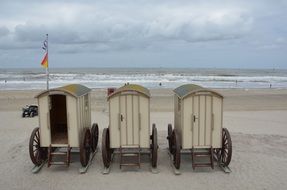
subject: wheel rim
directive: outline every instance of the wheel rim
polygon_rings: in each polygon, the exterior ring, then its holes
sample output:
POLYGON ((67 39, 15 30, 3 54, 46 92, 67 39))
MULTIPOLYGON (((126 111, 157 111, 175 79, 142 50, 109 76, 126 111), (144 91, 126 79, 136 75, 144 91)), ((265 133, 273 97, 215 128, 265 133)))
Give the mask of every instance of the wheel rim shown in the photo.
POLYGON ((153 124, 152 131, 152 167, 155 167, 153 168, 157 167, 157 152, 158 148, 157 137, 157 130, 155 126, 155 124, 153 124))
POLYGON ((46 148, 42 148, 40 145, 40 136, 39 127, 38 127, 34 129, 31 134, 29 144, 29 152, 31 160, 34 164, 38 166, 41 165, 44 160, 47 156, 46 148))
POLYGON ((89 129, 85 128, 83 132, 82 141, 82 142, 80 146, 80 159, 82 166, 86 167, 89 161, 91 149, 91 133, 89 129))
POLYGON ((98 143, 98 139, 99 133, 98 124, 93 124, 91 131, 92 135, 92 148, 91 146, 93 153, 97 148, 98 143))
POLYGON ((173 146, 173 160, 175 168, 178 169, 180 168, 180 146, 178 134, 177 135, 176 131, 173 131, 172 136, 174 148, 173 146))
POLYGON ((102 159, 105 167, 108 168, 110 166, 111 158, 110 142, 109 137, 109 130, 110 129, 106 128, 103 130, 102 145, 102 159))
POLYGON ((223 128, 222 133, 222 148, 220 154, 220 158, 221 162, 224 166, 228 166, 231 160, 232 154, 232 143, 230 135, 227 129, 225 128, 223 128))
POLYGON ((172 125, 170 124, 168 124, 168 137, 167 137, 169 145, 169 150, 172 154, 172 148, 173 144, 172 143, 172 138, 171 140, 172 136, 172 125))

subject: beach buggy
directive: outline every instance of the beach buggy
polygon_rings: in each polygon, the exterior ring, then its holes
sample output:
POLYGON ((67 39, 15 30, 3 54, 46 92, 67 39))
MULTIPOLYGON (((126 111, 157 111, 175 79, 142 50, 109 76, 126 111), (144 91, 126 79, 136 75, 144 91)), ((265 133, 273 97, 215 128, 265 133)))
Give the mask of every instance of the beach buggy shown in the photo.
MULTIPOLYGON (((90 162, 90 154, 95 152, 98 141, 98 125, 96 124, 91 125, 90 89, 82 85, 77 84, 73 84, 58 88, 47 90, 42 92, 35 97, 38 99, 39 111, 39 127, 35 128, 32 133, 30 138, 29 149, 30 157, 32 161, 36 166, 33 171, 37 172, 47 160, 48 168, 52 165, 64 165, 69 166, 71 158, 71 151, 72 149, 79 153, 79 158, 83 168, 79 171, 84 173, 87 169, 90 162)), ((92 154, 91 158, 95 155, 92 154)))
POLYGON ((146 154, 150 155, 152 169, 157 167, 157 152, 158 148, 157 141, 157 130, 155 124, 152 125, 152 131, 150 131, 150 94, 149 90, 139 85, 129 84, 115 90, 109 90, 108 100, 109 108, 109 126, 103 130, 102 143, 102 159, 107 172, 103 172, 108 174, 113 155, 116 153, 120 155, 120 169, 123 166, 136 166, 140 167, 141 159, 141 154, 146 154))
POLYGON ((22 108, 22 116, 23 118, 27 116, 29 117, 33 117, 38 115, 38 106, 36 105, 26 105, 26 107, 22 108))
POLYGON ((167 137, 169 145, 169 150, 172 156, 175 169, 180 169, 181 157, 181 153, 186 153, 191 154, 193 170, 196 167, 209 167, 214 168, 214 160, 218 161, 219 166, 227 172, 230 172, 228 166, 231 160, 232 152, 232 144, 230 135, 227 129, 222 127, 223 123, 223 96, 215 91, 192 84, 187 84, 179 87, 174 90, 174 130, 171 124, 168 125, 168 135, 167 137), (204 158, 205 156, 205 161, 203 162, 204 158))

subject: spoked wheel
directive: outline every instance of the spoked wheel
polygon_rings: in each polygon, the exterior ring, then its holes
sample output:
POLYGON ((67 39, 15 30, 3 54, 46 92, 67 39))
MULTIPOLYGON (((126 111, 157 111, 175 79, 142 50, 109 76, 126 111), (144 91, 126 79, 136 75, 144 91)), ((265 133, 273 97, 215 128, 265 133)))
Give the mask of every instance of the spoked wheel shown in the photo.
POLYGON ((172 152, 172 146, 173 148, 172 139, 172 125, 170 124, 168 124, 168 133, 167 140, 168 138, 169 150, 171 154, 172 152))
POLYGON ((214 151, 214 155, 213 153, 215 159, 217 160, 215 161, 220 161, 220 156, 221 158, 220 154, 221 156, 221 148, 216 148, 212 151, 214 151))
POLYGON ((231 137, 228 130, 225 128, 223 128, 222 131, 222 148, 217 150, 217 157, 219 162, 224 166, 228 166, 231 160, 232 154, 232 144, 231 137))
POLYGON ((89 161, 91 150, 91 134, 90 129, 86 128, 83 130, 80 146, 80 161, 83 167, 87 166, 87 165, 89 161))
POLYGON ((181 148, 178 135, 176 131, 174 130, 173 129, 172 138, 172 144, 174 145, 172 149, 174 150, 172 151, 173 157, 173 162, 176 169, 179 169, 180 167, 180 162, 181 156, 180 152, 181 148))
POLYGON ((111 158, 112 152, 110 148, 110 143, 109 130, 110 129, 106 128, 103 130, 102 143, 102 157, 104 165, 107 168, 109 168, 111 162, 111 158))
POLYGON ((39 127, 38 127, 34 129, 31 134, 29 144, 29 151, 30 157, 32 162, 37 166, 41 165, 47 158, 47 148, 45 148, 40 146, 40 134, 39 127))
POLYGON ((157 129, 154 123, 152 126, 152 136, 151 141, 152 139, 151 149, 152 165, 153 168, 157 167, 157 163, 158 151, 157 134, 157 129))
POLYGON ((97 122, 95 125, 95 123, 92 125, 91 132, 92 137, 91 144, 92 145, 91 148, 93 152, 97 149, 98 142, 99 130, 97 122))

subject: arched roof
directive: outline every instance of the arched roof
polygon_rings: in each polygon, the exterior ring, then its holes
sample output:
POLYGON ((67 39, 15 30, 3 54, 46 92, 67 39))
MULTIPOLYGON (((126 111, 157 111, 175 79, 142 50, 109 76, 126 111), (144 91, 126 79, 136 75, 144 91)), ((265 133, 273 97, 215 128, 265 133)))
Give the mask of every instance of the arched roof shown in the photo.
POLYGON ((140 85, 132 84, 127 84, 129 85, 125 85, 117 89, 111 94, 109 95, 108 99, 120 93, 125 92, 132 92, 134 91, 139 93, 145 96, 150 97, 150 93, 148 89, 140 85))
POLYGON ((35 98, 40 98, 38 97, 42 96, 46 94, 50 94, 48 93, 53 92, 56 94, 58 92, 62 92, 67 93, 75 97, 79 97, 84 95, 90 92, 91 90, 91 89, 83 85, 77 84, 71 84, 62 87, 51 89, 43 91, 37 95, 36 94, 35 98))
POLYGON ((218 96, 223 98, 224 97, 220 94, 214 91, 207 88, 204 88, 200 86, 193 84, 186 84, 184 85, 183 85, 175 89, 174 88, 175 95, 176 93, 178 97, 182 99, 192 94, 199 92, 209 92, 214 94, 218 96))

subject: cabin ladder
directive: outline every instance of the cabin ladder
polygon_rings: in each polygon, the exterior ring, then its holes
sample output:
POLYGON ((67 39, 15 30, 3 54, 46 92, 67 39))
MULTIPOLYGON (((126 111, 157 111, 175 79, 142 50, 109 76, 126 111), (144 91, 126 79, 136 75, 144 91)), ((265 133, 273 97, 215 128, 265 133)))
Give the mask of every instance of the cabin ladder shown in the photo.
POLYGON ((138 166, 140 169, 140 150, 141 150, 139 145, 129 145, 125 146, 120 146, 120 168, 122 168, 122 166, 138 166), (132 160, 131 159, 131 158, 137 158, 132 160))
POLYGON ((209 147, 211 148, 203 149, 196 149, 192 148, 192 166, 194 170, 195 168, 196 167, 212 167, 210 168, 214 169, 213 154, 213 147, 209 147), (195 158, 197 157, 205 157, 209 158, 209 162, 195 162, 195 158))
POLYGON ((48 167, 50 167, 52 165, 64 165, 69 166, 70 162, 70 154, 71 150, 70 145, 58 147, 57 145, 57 147, 50 145, 48 148, 48 167), (64 157, 64 161, 58 161, 60 157, 62 160, 64 157), (58 159, 57 158, 55 162, 55 157, 59 158, 58 159))

